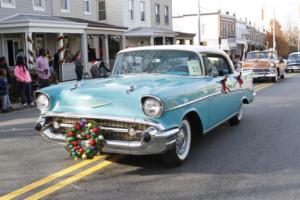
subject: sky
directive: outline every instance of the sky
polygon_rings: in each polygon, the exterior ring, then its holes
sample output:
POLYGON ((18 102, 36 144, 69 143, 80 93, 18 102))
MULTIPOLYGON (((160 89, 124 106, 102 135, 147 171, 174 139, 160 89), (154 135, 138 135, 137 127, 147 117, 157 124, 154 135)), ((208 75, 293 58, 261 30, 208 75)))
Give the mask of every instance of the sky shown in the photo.
MULTIPOLYGON (((254 23, 258 26, 263 26, 267 28, 269 22, 273 16, 273 9, 275 12, 275 16, 285 30, 290 23, 294 26, 298 26, 300 29, 300 0, 200 0, 201 12, 209 12, 216 11, 220 8, 223 14, 227 11, 231 14, 236 13, 237 18, 247 19, 254 23), (265 19, 266 20, 262 21, 262 7, 265 14, 265 19)), ((173 0, 173 16, 185 14, 197 13, 198 7, 198 0, 173 0)))

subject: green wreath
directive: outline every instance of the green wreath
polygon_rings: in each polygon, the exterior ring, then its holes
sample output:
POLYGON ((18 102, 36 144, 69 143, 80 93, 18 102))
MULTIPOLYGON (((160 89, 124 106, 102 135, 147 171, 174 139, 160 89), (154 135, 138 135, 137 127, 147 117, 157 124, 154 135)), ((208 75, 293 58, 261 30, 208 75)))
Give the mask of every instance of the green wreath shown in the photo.
POLYGON ((94 121, 90 121, 83 119, 79 121, 81 122, 76 122, 70 129, 66 138, 66 149, 70 154, 71 157, 75 159, 92 159, 95 155, 99 154, 103 147, 103 135, 100 130, 97 123, 94 121))

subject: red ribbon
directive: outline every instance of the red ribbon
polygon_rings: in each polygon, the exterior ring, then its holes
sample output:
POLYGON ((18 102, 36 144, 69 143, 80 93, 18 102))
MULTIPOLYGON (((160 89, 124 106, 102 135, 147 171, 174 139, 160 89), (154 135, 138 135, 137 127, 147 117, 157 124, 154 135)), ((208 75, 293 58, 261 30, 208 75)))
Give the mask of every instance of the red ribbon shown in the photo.
POLYGON ((63 51, 64 49, 64 47, 62 47, 58 49, 58 51, 59 53, 63 51))
POLYGON ((237 77, 236 79, 239 83, 240 87, 242 87, 243 83, 244 83, 241 77, 241 72, 237 77))
POLYGON ((225 92, 225 94, 229 92, 230 90, 227 85, 226 83, 227 81, 227 77, 226 75, 222 81, 221 81, 223 92, 224 94, 225 92))
POLYGON ((57 41, 64 39, 64 36, 59 36, 57 39, 57 41))

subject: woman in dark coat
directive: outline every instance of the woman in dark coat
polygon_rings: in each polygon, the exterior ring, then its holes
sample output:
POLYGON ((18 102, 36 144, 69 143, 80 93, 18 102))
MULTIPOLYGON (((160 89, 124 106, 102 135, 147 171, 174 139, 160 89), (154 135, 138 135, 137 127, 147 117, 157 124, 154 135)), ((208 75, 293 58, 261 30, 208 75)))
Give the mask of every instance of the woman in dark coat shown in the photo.
POLYGON ((78 51, 74 57, 74 60, 73 58, 75 65, 75 71, 77 79, 77 81, 81 81, 82 79, 84 67, 83 65, 80 51, 78 51))

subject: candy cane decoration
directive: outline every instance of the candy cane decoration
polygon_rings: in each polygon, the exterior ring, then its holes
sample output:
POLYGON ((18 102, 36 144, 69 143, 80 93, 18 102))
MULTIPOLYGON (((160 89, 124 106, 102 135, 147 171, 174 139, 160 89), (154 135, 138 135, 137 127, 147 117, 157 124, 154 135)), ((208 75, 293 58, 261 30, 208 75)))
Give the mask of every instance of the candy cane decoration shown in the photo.
POLYGON ((34 64, 33 60, 34 54, 33 50, 33 46, 32 33, 29 32, 27 36, 28 52, 29 56, 28 57, 28 62, 31 66, 32 65, 34 64))
POLYGON ((59 64, 63 64, 64 62, 64 48, 65 50, 63 40, 64 39, 64 35, 61 33, 60 33, 57 39, 58 45, 59 60, 59 64))

